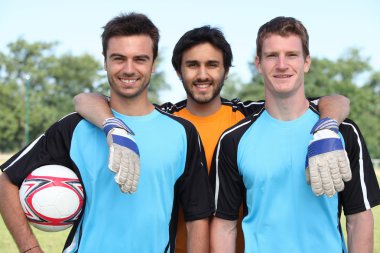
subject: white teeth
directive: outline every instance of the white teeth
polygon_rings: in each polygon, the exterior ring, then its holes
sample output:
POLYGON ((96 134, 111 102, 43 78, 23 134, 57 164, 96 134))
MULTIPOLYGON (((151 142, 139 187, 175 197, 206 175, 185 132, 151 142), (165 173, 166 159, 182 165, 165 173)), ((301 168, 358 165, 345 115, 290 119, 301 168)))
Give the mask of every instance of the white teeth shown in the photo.
POLYGON ((128 83, 127 84, 136 82, 136 80, 122 79, 120 80, 124 83, 128 83))
POLYGON ((196 83, 195 86, 199 88, 206 88, 212 85, 208 84, 202 84, 196 83))

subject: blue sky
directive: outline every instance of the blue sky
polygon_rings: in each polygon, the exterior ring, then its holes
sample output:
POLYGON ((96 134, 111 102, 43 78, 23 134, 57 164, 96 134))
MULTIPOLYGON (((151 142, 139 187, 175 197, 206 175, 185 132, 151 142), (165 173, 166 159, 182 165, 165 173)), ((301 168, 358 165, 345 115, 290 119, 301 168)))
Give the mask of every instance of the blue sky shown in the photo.
POLYGON ((312 57, 325 57, 333 60, 345 54, 348 49, 354 47, 361 49, 362 55, 370 58, 370 63, 376 70, 380 70, 380 14, 380 0, 333 0, 305 1, 297 0, 279 1, 269 0, 265 1, 243 0, 226 1, 222 0, 160 0, 92 0, 74 0, 58 1, 36 0, 32 1, 20 0, 13 0, 0 2, 0 50, 6 50, 6 45, 21 37, 31 42, 40 41, 57 41, 61 44, 56 48, 60 52, 70 52, 76 55, 87 52, 102 61, 100 35, 102 31, 101 27, 109 20, 122 12, 141 12, 149 16, 161 31, 160 53, 164 60, 161 69, 165 71, 167 79, 172 85, 171 91, 162 93, 162 99, 174 101, 184 98, 185 94, 181 84, 177 78, 170 62, 172 49, 177 41, 183 33, 193 28, 208 24, 221 28, 232 47, 234 58, 234 68, 230 71, 238 74, 243 81, 248 81, 250 77, 248 64, 254 58, 255 41, 258 28, 264 23, 277 16, 292 16, 302 21, 308 30, 310 37, 310 51, 312 57))

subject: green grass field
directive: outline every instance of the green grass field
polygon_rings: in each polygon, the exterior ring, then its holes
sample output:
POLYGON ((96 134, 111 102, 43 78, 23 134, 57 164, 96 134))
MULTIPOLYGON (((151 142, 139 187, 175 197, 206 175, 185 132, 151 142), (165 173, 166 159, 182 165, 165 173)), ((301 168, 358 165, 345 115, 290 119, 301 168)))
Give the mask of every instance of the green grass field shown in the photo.
MULTIPOLYGON (((33 228, 33 230, 40 243, 42 249, 44 249, 45 253, 54 253, 61 252, 67 236, 69 232, 69 229, 61 232, 44 232, 33 228)), ((14 242, 1 218, 0 223, 0 253, 13 253, 18 252, 17 248, 14 242)), ((380 253, 380 206, 378 206, 372 209, 375 219, 374 244, 374 253, 380 253)), ((380 184, 380 167, 377 171, 377 177, 380 184)), ((5 161, 5 157, 0 156, 0 164, 5 161)), ((342 223, 345 232, 345 219, 343 216, 342 223)))

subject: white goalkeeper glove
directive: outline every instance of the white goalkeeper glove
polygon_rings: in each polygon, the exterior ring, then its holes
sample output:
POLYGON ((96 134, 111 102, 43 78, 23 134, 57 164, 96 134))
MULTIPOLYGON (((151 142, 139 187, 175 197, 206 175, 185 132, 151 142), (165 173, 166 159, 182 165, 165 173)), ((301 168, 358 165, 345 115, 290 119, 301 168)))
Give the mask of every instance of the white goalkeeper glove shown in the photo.
POLYGON ((124 124, 124 122, 117 118, 107 118, 103 124, 103 129, 107 137, 107 142, 110 149, 109 152, 109 162, 108 166, 110 170, 116 173, 114 178, 116 182, 120 187, 121 191, 125 193, 133 193, 136 191, 140 173, 140 160, 138 147, 133 137, 134 133, 129 127, 124 124))
POLYGON ((313 134, 313 140, 309 143, 306 164, 306 175, 308 184, 311 184, 312 190, 317 196, 325 194, 329 197, 333 196, 337 192, 344 190, 344 182, 350 181, 352 176, 348 158, 338 133, 338 122, 330 118, 322 118, 314 126, 311 131, 313 134))

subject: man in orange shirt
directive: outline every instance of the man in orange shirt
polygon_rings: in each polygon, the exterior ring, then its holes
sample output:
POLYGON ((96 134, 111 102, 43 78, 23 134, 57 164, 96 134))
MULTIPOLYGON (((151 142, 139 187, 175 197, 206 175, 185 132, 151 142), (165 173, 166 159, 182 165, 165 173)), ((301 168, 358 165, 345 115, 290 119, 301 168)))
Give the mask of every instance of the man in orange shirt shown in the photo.
MULTIPOLYGON (((259 112, 264 106, 264 101, 255 102, 251 101, 241 102, 238 98, 231 101, 220 97, 220 92, 227 77, 232 63, 232 52, 229 44, 220 30, 209 26, 203 26, 186 32, 177 43, 173 52, 172 63, 187 93, 187 99, 175 104, 166 103, 158 107, 167 112, 186 119, 192 122, 199 132, 205 151, 208 171, 211 166, 211 162, 215 147, 221 134, 228 128, 232 126, 250 114, 259 112)), ((99 127, 103 127, 111 120, 115 119, 109 108, 107 98, 98 94, 79 94, 74 99, 76 111, 99 127)), ((345 97, 337 95, 310 101, 318 104, 322 118, 329 117, 341 122, 348 115, 349 103, 345 97)), ((179 219, 178 226, 170 224, 174 234, 177 230, 176 252, 186 252, 186 228, 182 212, 179 212, 179 219)), ((238 228, 237 245, 236 252, 244 252, 244 239, 240 228, 238 228)), ((331 184, 329 189, 323 188, 319 194, 342 189, 331 184)), ((109 163, 118 166, 119 161, 113 161, 109 163)), ((241 216, 247 212, 241 209, 241 216)))

